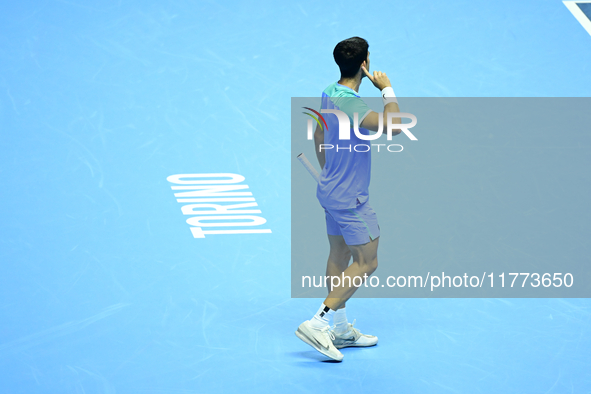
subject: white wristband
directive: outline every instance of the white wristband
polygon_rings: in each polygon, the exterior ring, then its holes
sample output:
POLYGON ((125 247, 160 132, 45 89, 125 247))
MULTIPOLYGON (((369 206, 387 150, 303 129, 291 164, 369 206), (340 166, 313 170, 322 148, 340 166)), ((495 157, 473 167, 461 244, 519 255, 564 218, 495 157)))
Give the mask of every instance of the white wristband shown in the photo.
POLYGON ((381 91, 384 105, 385 107, 388 103, 395 102, 393 103, 398 103, 397 99, 395 95, 392 87, 386 87, 381 91))

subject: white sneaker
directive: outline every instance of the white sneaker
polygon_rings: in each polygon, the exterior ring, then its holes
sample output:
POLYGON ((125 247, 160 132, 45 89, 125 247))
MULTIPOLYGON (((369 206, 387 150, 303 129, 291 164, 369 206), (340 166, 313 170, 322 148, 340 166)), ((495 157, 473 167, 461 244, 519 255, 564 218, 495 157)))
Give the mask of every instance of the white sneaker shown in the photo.
POLYGON ((372 346, 376 345, 378 341, 377 337, 372 335, 362 334, 358 329, 354 328, 355 320, 352 324, 348 323, 349 330, 341 334, 337 334, 333 329, 332 332, 334 338, 333 341, 334 346, 338 349, 346 347, 365 347, 372 346))
POLYGON ((330 331, 330 327, 328 326, 322 329, 316 329, 311 326, 309 321, 305 321, 300 325, 295 333, 297 337, 321 353, 330 358, 337 361, 341 361, 344 357, 342 353, 333 345, 333 341, 335 338, 334 334, 330 331))

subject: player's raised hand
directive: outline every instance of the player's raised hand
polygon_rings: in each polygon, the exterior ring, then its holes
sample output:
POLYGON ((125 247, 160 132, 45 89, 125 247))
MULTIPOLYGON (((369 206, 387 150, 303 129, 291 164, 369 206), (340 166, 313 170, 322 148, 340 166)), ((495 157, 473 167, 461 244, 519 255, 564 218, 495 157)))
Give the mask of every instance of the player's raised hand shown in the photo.
POLYGON ((391 85, 390 81, 386 74, 380 71, 374 71, 372 76, 363 65, 362 67, 361 67, 366 76, 368 77, 375 87, 379 89, 380 91, 386 87, 390 87, 391 85))

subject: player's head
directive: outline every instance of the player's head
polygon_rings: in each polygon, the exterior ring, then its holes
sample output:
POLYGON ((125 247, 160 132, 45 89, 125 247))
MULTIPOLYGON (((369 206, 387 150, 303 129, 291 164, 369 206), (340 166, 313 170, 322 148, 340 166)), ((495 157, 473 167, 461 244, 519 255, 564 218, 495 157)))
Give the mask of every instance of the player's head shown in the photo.
POLYGON ((368 49, 369 45, 365 39, 358 37, 353 37, 342 41, 337 44, 333 52, 333 54, 335 61, 339 67, 341 74, 341 78, 354 78, 360 71, 362 64, 366 61, 366 68, 369 69, 369 53, 368 49))

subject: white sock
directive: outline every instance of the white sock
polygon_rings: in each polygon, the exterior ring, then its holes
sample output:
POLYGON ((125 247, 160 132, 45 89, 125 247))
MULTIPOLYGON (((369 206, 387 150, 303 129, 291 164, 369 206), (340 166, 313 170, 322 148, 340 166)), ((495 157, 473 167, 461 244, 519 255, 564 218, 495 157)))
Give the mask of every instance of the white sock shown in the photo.
POLYGON ((322 329, 330 325, 333 314, 336 312, 332 310, 323 303, 317 312, 310 321, 310 325, 314 328, 318 329, 322 329))
POLYGON ((342 334, 348 331, 349 327, 348 326, 348 320, 347 320, 345 307, 341 308, 343 309, 338 309, 334 314, 334 318, 333 316, 335 327, 335 332, 339 334, 342 334))

